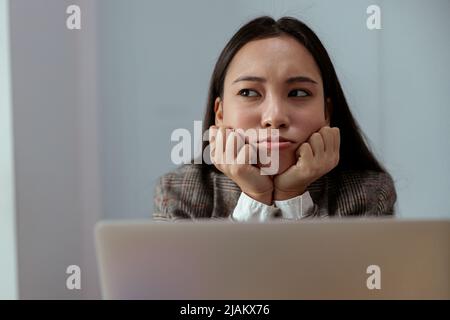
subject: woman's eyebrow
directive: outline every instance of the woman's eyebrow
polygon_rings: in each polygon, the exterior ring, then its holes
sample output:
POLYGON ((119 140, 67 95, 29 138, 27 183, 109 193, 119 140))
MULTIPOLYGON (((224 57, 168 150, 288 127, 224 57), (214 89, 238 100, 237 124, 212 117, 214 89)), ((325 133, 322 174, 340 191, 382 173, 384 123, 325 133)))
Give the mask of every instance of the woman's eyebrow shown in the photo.
MULTIPOLYGON (((305 82, 314 83, 312 84, 316 84, 318 83, 314 80, 306 76, 296 76, 294 77, 288 78, 285 83, 305 82)), ((233 84, 240 81, 248 81, 261 82, 263 83, 267 81, 266 79, 262 77, 252 76, 242 76, 233 81, 233 84)))
POLYGON ((262 82, 266 82, 266 79, 261 77, 253 76, 242 76, 233 81, 233 84, 240 81, 247 81, 262 82))
POLYGON ((309 82, 315 84, 319 84, 316 81, 308 77, 304 76, 297 76, 295 77, 287 78, 286 83, 303 82, 309 82))

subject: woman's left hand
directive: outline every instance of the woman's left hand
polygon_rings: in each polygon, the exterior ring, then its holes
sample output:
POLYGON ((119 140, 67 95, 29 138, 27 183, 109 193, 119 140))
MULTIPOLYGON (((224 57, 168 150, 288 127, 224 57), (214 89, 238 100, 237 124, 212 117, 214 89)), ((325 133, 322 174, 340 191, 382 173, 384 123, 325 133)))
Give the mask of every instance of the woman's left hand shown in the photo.
POLYGON ((274 177, 274 200, 285 200, 295 197, 304 193, 310 184, 336 167, 339 161, 340 135, 339 128, 335 127, 331 128, 328 126, 324 126, 319 131, 312 134, 307 142, 302 143, 296 151, 297 162, 283 173, 274 177))

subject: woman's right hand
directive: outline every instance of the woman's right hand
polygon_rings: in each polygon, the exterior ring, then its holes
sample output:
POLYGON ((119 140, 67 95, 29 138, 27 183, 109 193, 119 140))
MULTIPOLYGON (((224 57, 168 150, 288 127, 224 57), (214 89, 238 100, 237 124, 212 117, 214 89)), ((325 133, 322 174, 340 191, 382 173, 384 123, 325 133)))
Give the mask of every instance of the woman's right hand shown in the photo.
POLYGON ((245 142, 245 138, 238 132, 231 128, 227 128, 222 126, 211 126, 209 129, 210 153, 211 160, 215 167, 236 183, 242 191, 255 200, 271 206, 273 199, 273 180, 271 176, 261 174, 260 169, 251 163, 250 159, 257 159, 257 152, 256 147, 245 142))

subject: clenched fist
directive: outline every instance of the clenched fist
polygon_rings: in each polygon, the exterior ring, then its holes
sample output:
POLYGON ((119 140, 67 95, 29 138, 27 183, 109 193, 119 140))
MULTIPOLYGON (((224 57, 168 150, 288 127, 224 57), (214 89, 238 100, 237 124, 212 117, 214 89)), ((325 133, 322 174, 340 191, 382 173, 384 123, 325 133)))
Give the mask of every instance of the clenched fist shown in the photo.
POLYGON ((266 175, 262 175, 259 168, 252 164, 251 159, 257 159, 257 153, 256 146, 246 142, 245 137, 241 136, 239 132, 231 128, 212 126, 209 129, 210 153, 211 160, 215 167, 235 182, 240 187, 241 191, 245 193, 252 198, 267 205, 271 205, 273 200, 273 177, 266 175))
POLYGON ((312 134, 308 141, 300 145, 296 152, 297 162, 280 175, 274 176, 274 200, 285 200, 295 197, 304 193, 310 184, 336 167, 339 161, 340 133, 337 127, 332 128, 325 126, 317 132, 312 134))

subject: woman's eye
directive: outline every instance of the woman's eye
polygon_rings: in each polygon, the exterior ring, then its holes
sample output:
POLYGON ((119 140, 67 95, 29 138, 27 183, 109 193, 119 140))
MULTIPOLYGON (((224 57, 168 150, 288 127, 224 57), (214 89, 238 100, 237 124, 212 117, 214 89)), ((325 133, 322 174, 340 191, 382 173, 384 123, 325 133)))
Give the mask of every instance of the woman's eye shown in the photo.
POLYGON ((256 91, 249 89, 244 89, 240 90, 238 94, 241 96, 250 97, 252 97, 259 96, 259 95, 256 91))
POLYGON ((307 91, 299 89, 296 89, 289 92, 289 96, 292 97, 292 96, 295 97, 306 97, 311 95, 307 92, 307 91))

